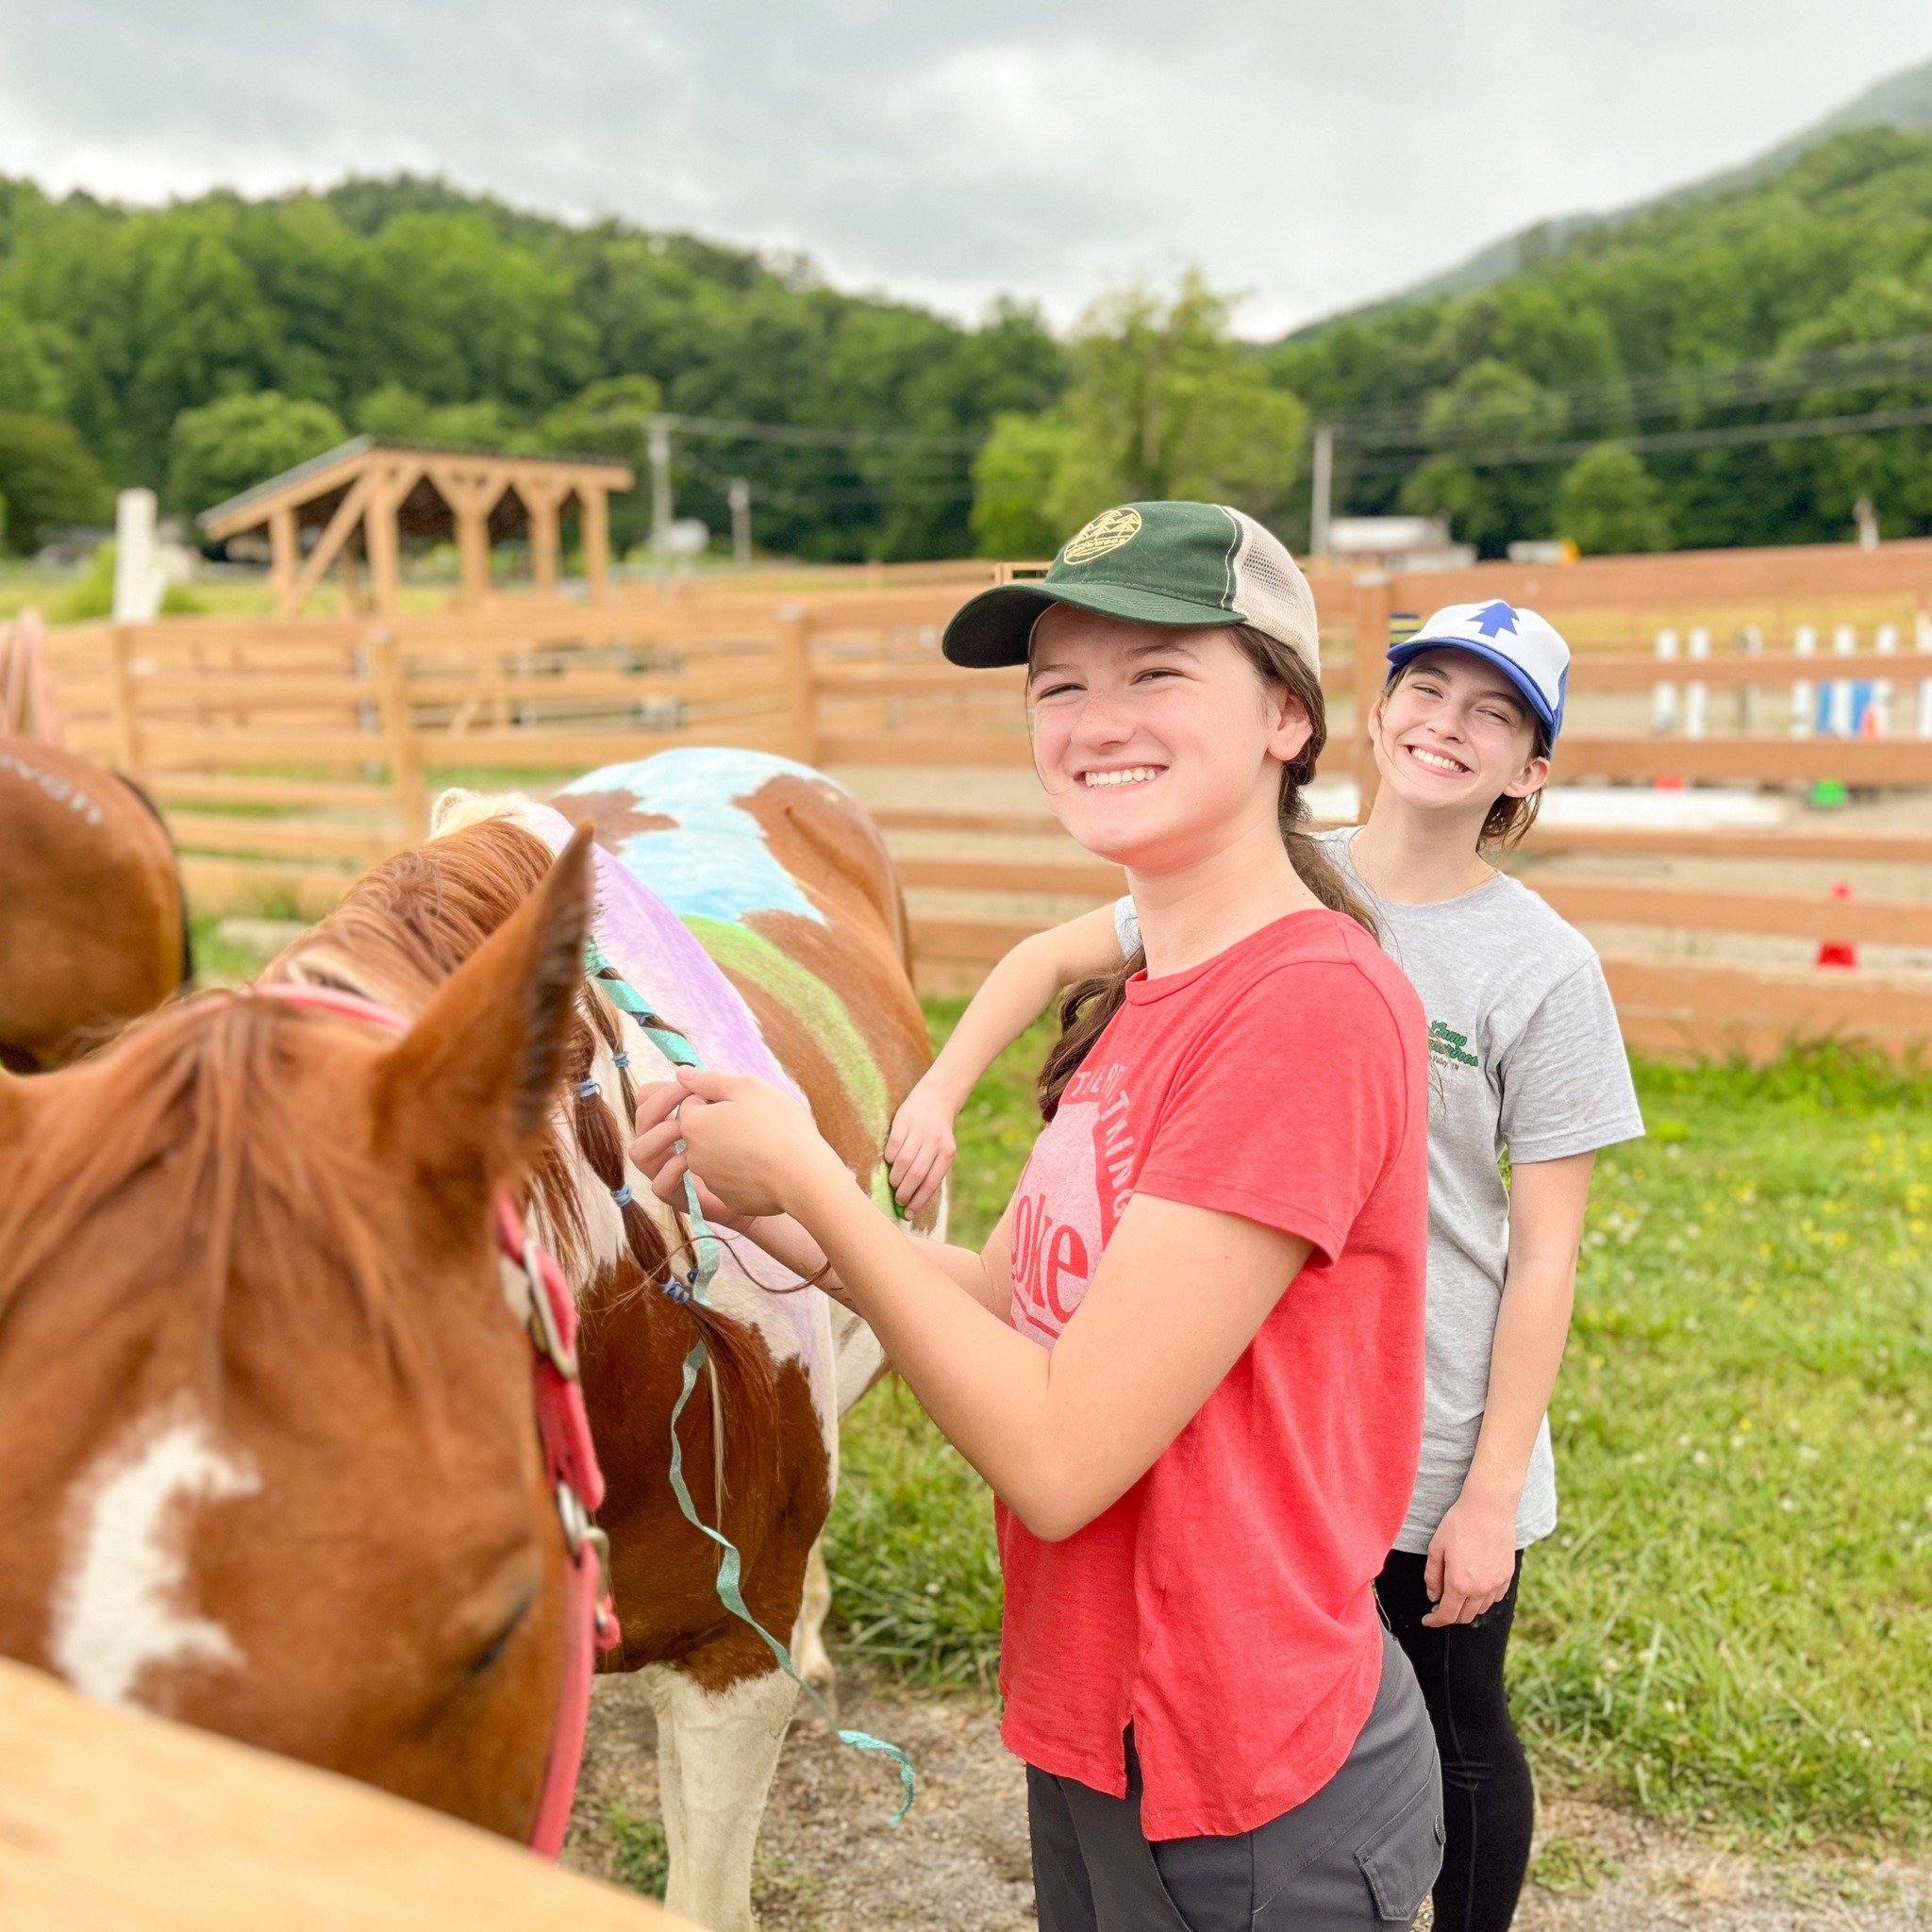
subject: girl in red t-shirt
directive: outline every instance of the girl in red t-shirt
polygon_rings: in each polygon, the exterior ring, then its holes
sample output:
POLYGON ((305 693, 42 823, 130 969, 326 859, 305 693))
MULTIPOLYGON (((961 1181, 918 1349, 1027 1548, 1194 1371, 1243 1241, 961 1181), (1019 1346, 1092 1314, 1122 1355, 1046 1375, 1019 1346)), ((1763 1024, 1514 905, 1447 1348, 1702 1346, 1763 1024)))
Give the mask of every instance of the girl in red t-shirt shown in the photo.
POLYGON ((1324 732, 1312 595, 1286 550, 1249 518, 1219 506, 1158 502, 1111 509, 1070 541, 1044 579, 989 591, 955 616, 944 646, 957 663, 1026 663, 1035 767, 1057 816, 1086 849, 1126 868, 1143 932, 1146 968, 1077 990, 1041 1086, 1047 1125, 983 1254, 914 1240, 871 1204, 796 1104, 753 1079, 690 1074, 643 1096, 635 1157, 665 1199, 679 1198, 688 1164, 711 1213, 866 1316, 928 1413, 994 1489, 1007 1591, 1002 1668, 1006 1740, 1026 1762, 1040 1923, 1051 1932, 1199 1932, 1407 1924, 1440 1863, 1441 1797, 1434 1740, 1413 1674, 1377 1619, 1373 1584, 1411 1494, 1421 1431, 1426 1213, 1426 1030, 1420 1003, 1299 823, 1324 732))

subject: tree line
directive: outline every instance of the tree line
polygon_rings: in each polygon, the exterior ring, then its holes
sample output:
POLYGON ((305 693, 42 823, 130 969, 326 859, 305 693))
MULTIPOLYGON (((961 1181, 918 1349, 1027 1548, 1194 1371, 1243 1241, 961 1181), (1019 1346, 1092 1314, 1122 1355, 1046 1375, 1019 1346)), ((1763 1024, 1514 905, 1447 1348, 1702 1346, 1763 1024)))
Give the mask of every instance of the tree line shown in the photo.
MULTIPOLYGON (((925 556, 969 551, 972 450, 998 412, 1045 408, 1066 384, 1066 352, 1032 310, 1002 304, 978 327, 964 327, 912 306, 831 291, 803 263, 609 222, 576 227, 407 176, 255 201, 222 192, 158 209, 131 209, 76 194, 54 201, 26 180, 0 180, 0 490, 10 505, 8 541, 30 549, 52 525, 98 520, 108 485, 146 484, 186 514, 358 432, 474 445, 622 456, 642 468, 645 419, 655 410, 843 431, 888 430, 892 441, 777 444, 681 440, 677 507, 722 526, 729 476, 751 480, 762 544, 804 557, 925 556)), ((613 538, 627 546, 644 534, 647 491, 614 504, 613 538)))
MULTIPOLYGON (((417 178, 361 182, 254 202, 225 192, 143 211, 0 179, 0 489, 11 547, 30 549, 52 525, 98 519, 111 485, 144 482, 187 514, 359 431, 425 441, 619 455, 642 472, 652 412, 791 426, 795 441, 678 437, 677 507, 723 529, 730 477, 748 478, 760 546, 814 559, 1043 553, 1107 503, 1168 493, 1228 499, 1306 542, 1310 427, 1336 426, 1338 510, 1446 512, 1457 537, 1495 555, 1513 538, 1568 536, 1593 550, 1839 540, 1866 496, 1890 535, 1932 531, 1932 432, 1917 426, 1736 445, 1723 439, 1791 417, 1868 414, 1932 400, 1932 138, 1877 129, 1839 136, 1765 183, 1588 234, 1492 289, 1346 316, 1270 346, 1237 340, 1228 299, 1191 275, 1172 293, 1131 291, 1104 299, 1064 338, 1013 302, 969 327, 906 304, 829 290, 807 264, 610 222, 577 227, 417 178), (1875 342, 1904 347, 1856 371, 1825 355, 1875 342), (1657 449, 1659 435, 1716 445, 1657 449), (1712 375, 1748 362, 1751 384, 1712 375)), ((646 490, 613 506, 621 546, 645 536, 646 490)))

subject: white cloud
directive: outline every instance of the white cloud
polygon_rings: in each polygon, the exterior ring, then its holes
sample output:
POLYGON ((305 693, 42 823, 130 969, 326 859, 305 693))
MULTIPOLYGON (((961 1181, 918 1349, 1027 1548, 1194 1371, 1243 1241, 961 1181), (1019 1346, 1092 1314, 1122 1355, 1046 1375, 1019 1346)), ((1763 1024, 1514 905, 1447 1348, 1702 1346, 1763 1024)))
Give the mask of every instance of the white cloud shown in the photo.
POLYGON ((1920 0, 1873 0, 1852 11, 1813 0, 1632 0, 1588 9, 1551 0, 1392 0, 1341 8, 1307 0, 1213 0, 1184 12, 1163 0, 983 0, 964 10, 869 0, 718 0, 699 9, 655 0, 287 0, 275 8, 240 0, 0 0, 0 170, 149 202, 226 182, 251 192, 409 167, 577 217, 608 212, 748 243, 809 251, 839 282, 894 290, 968 314, 1002 290, 1037 297, 1064 321, 1107 288, 1200 263, 1218 286, 1249 291, 1245 325, 1264 332, 1390 290, 1541 216, 1631 200, 1746 157, 1932 48, 1920 0))

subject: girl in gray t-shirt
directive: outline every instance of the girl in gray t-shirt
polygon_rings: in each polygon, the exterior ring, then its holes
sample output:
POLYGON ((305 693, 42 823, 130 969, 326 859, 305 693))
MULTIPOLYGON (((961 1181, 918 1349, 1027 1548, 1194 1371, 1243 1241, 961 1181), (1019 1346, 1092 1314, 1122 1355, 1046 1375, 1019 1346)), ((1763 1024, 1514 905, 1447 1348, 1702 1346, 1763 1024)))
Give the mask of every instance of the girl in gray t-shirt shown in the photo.
MULTIPOLYGON (((1427 1379, 1421 1466, 1410 1509, 1377 1586, 1386 1614, 1415 1669, 1434 1721, 1444 1771, 1447 1843, 1434 1898, 1437 1932, 1500 1932, 1508 1925, 1526 1868, 1533 1821, 1531 1778, 1507 1707, 1503 1662, 1526 1547, 1556 1526, 1556 1483, 1546 1414, 1569 1326, 1583 1222, 1596 1150, 1643 1133, 1610 993, 1593 948, 1540 898, 1488 862, 1529 828, 1561 724, 1569 648, 1538 613, 1493 602, 1445 608, 1391 654, 1391 678, 1370 720, 1380 783, 1366 824, 1324 835, 1328 851, 1378 914, 1384 942, 1418 989, 1430 1022, 1431 1071, 1427 1379)), ((1069 983, 1115 967, 1141 945, 1131 899, 1025 941, 995 967, 928 1073, 899 1110, 887 1149, 899 1199, 911 1211, 939 1187, 953 1156, 952 1120, 986 1067, 1069 983)))

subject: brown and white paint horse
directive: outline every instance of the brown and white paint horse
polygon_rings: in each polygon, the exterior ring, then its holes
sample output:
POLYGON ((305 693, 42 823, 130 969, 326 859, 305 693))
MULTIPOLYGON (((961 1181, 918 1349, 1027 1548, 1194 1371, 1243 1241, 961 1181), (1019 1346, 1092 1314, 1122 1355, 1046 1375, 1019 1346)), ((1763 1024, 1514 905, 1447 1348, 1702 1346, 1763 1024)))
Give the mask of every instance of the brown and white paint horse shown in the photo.
POLYGON ((192 976, 186 912, 171 841, 154 807, 130 782, 53 744, 0 735, 0 1066, 21 1073, 65 1065, 174 993, 192 976))
POLYGON ((248 991, 207 994, 162 1010, 82 1064, 31 1080, 0 1077, 0 1649, 108 1704, 138 1705, 363 1779, 515 1838, 529 1833, 545 1773, 564 1652, 565 1540, 537 1440, 526 1298, 491 1238, 492 1203, 553 1154, 555 1105, 574 1040, 590 902, 588 843, 578 843, 416 1011, 407 1036, 248 991))
MULTIPOLYGON (((830 1685, 819 1631, 830 1595, 816 1548, 837 1481, 839 1415, 878 1373, 882 1357, 867 1329, 755 1254, 728 1247, 708 1316, 662 1293, 672 1266, 689 1267, 688 1233, 625 1160, 633 1084, 664 1077, 668 1064, 640 1027, 588 979, 580 986, 566 1049, 571 1098, 538 1162, 533 1208, 579 1299, 585 1395, 608 1491, 602 1512, 625 1646, 614 1667, 643 1671, 656 1715, 672 1907, 724 1932, 751 1926, 750 1876, 758 1829, 796 1693, 756 1633, 725 1612, 716 1591, 718 1554, 678 1513, 669 1481, 670 1417, 698 1321, 721 1373, 688 1408, 680 1428, 685 1470, 704 1521, 722 1526, 742 1554, 744 1599, 764 1627, 791 1640, 807 1674, 830 1685)), ((876 829, 843 791, 804 768, 742 753, 691 751, 591 775, 557 800, 574 817, 591 814, 603 847, 598 937, 663 1019, 694 1041, 709 1063, 791 1078, 863 1185, 880 1188, 886 1122, 930 1057, 922 1015, 908 975, 901 894, 876 829)), ((542 875, 564 821, 529 800, 450 794, 438 809, 439 837, 367 875, 331 917, 270 967, 270 975, 345 989, 407 1013, 417 1011, 542 875)))

